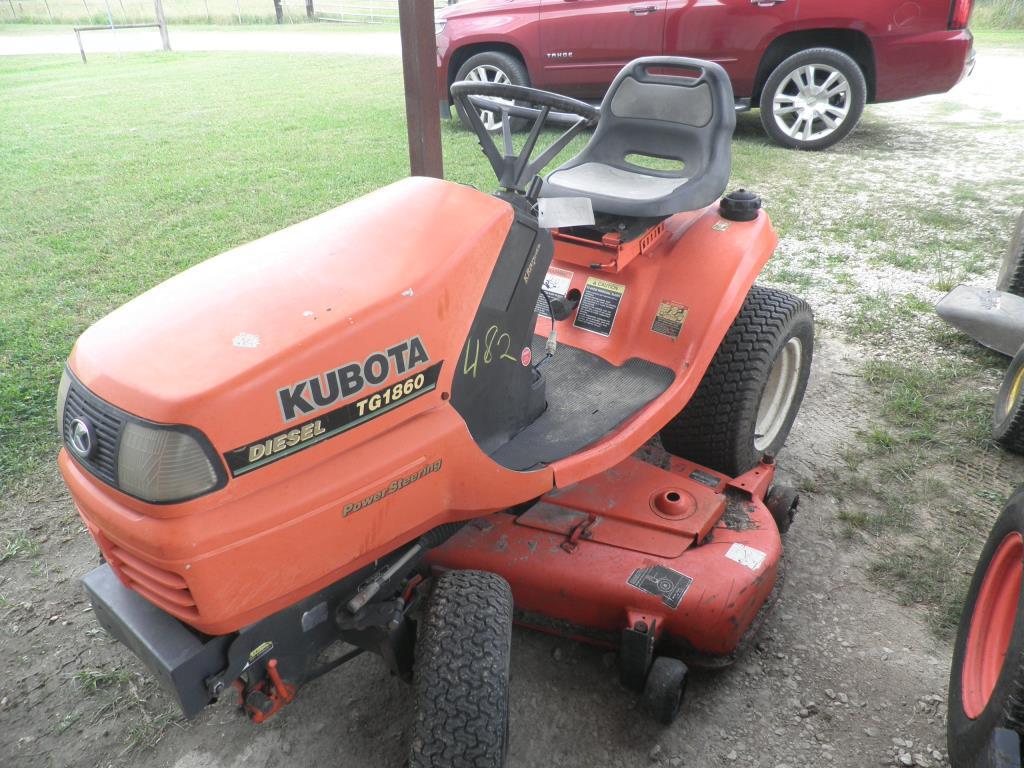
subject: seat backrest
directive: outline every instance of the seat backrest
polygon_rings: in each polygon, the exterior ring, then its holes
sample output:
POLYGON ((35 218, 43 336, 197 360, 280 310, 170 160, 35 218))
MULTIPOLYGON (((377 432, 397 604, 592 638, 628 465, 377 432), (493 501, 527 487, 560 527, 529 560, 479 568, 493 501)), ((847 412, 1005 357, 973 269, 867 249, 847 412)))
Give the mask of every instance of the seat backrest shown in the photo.
POLYGON ((679 57, 642 57, 627 64, 616 77, 602 102, 600 121, 587 147, 565 167, 590 162, 599 162, 627 171, 665 178, 688 179, 688 183, 678 188, 661 206, 665 214, 704 207, 724 194, 731 170, 731 138, 736 124, 734 95, 728 75, 720 65, 708 61, 679 57), (644 156, 668 162, 642 164, 630 161, 630 156, 644 156))

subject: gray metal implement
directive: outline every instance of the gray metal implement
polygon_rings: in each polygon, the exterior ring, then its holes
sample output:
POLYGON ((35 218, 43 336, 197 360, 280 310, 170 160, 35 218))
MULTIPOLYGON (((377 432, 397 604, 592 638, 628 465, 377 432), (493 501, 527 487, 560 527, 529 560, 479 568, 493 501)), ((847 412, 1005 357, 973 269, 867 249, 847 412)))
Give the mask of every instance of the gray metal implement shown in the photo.
POLYGON ((959 285, 947 294, 935 307, 939 316, 983 345, 1012 358, 1024 343, 1024 298, 1009 293, 976 286, 959 285))

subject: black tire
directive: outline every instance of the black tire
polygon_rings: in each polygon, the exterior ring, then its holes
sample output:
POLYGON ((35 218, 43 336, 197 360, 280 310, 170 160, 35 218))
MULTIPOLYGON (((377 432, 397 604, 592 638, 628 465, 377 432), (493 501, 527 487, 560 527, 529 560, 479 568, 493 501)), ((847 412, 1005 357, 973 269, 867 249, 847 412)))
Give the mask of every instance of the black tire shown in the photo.
MULTIPOLYGON (((465 80, 471 71, 479 67, 490 67, 504 74, 511 84, 529 87, 530 83, 528 72, 525 66, 520 60, 509 54, 498 52, 484 52, 475 55, 466 60, 458 70, 454 81, 465 80)), ((456 110, 465 128, 472 129, 468 119, 459 103, 455 102, 456 110)), ((512 118, 511 123, 512 130, 521 130, 528 121, 523 118, 512 118)), ((494 133, 500 131, 500 124, 494 128, 489 130, 494 133)))
POLYGON ((1006 654, 991 694, 983 709, 973 710, 973 719, 966 711, 963 676, 971 627, 983 583, 997 553, 1008 537, 1024 536, 1024 489, 1018 489, 997 519, 979 558, 965 603, 955 643, 949 684, 947 737, 950 761, 953 768, 990 768, 996 762, 990 762, 989 751, 996 728, 1006 728, 1020 733, 1024 732, 1024 589, 1020 592, 1006 654))
POLYGON ((670 657, 660 656, 655 659, 648 673, 643 692, 643 705, 657 721, 665 725, 671 725, 679 713, 687 682, 688 669, 682 661, 670 657))
POLYGON ((753 468, 765 454, 776 455, 783 445, 795 419, 805 392, 811 365, 814 329, 813 314, 806 302, 786 292, 754 285, 751 290, 692 398, 685 408, 660 431, 661 439, 666 451, 727 475, 737 476, 753 468), (758 411, 775 362, 791 339, 798 339, 802 350, 792 399, 773 439, 758 449, 754 442, 762 437, 754 434, 758 411))
POLYGON ((1024 212, 1023 210, 1017 221, 1015 229, 1003 259, 996 286, 998 290, 1011 293, 1018 296, 1024 296, 1024 212))
POLYGON ((1002 383, 995 399, 992 421, 993 425, 993 437, 1002 446, 1013 453, 1024 454, 1024 346, 1013 358, 1004 376, 1002 383))
POLYGON ((796 515, 799 502, 799 495, 796 489, 786 485, 773 485, 765 497, 764 502, 776 523, 779 533, 784 534, 788 532, 796 515))
MULTIPOLYGON (((836 49, 822 47, 804 50, 787 58, 774 69, 765 82, 761 92, 759 105, 762 125, 771 138, 784 147, 807 150, 820 150, 833 145, 847 136, 859 123, 866 101, 867 87, 864 75, 858 64, 848 55, 836 49), (797 138, 783 130, 777 120, 773 107, 776 92, 780 85, 799 69, 809 65, 819 65, 837 70, 849 85, 849 97, 846 114, 834 129, 819 138, 797 138)), ((827 74, 823 69, 820 73, 822 82, 815 82, 814 88, 822 86, 827 74)), ((815 122, 823 128, 827 128, 825 122, 819 117, 811 122, 812 130, 815 122)), ((834 105, 840 98, 838 94, 827 101, 834 105)))
POLYGON ((414 673, 416 710, 410 747, 409 768, 499 768, 504 765, 507 753, 509 712, 508 690, 513 600, 509 584, 497 574, 478 571, 449 571, 437 577, 419 633, 414 673))

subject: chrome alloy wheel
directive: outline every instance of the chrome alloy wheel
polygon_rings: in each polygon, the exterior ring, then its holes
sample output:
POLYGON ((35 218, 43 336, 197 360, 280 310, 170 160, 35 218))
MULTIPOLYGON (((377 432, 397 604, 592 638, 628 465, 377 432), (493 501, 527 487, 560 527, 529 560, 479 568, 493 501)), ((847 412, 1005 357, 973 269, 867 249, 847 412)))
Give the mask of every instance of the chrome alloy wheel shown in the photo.
POLYGON ((797 141, 808 142, 824 138, 838 129, 846 119, 851 105, 851 87, 845 75, 834 67, 824 64, 809 64, 801 66, 782 79, 773 96, 773 114, 775 122, 782 131, 797 141))
MULTIPOLYGON (((511 80, 505 72, 496 66, 488 64, 481 64, 468 72, 465 79, 468 81, 496 83, 501 84, 511 84, 511 80)), ((491 110, 479 110, 478 113, 485 128, 489 131, 496 131, 501 129, 501 114, 491 110)), ((514 101, 493 97, 488 97, 489 100, 499 103, 512 105, 514 101)))
POLYGON ((800 375, 803 352, 803 344, 799 338, 795 337, 789 339, 774 362, 758 406, 754 432, 754 446, 757 451, 764 451, 773 443, 786 421, 793 404, 800 375))

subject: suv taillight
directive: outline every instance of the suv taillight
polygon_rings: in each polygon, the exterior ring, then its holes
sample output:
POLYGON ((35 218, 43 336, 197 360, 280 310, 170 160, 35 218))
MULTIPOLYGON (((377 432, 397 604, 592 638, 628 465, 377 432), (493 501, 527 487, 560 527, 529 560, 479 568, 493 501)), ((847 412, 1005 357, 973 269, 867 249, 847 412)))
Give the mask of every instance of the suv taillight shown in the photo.
POLYGON ((965 29, 968 25, 971 13, 973 8, 974 0, 953 0, 951 10, 949 28, 954 30, 959 29, 965 29))

